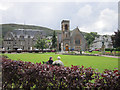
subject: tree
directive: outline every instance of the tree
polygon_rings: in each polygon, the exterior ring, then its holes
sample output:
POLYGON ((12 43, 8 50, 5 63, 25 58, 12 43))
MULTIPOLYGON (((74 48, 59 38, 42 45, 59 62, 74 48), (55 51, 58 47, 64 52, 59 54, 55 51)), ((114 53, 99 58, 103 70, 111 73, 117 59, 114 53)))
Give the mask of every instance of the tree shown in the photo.
POLYGON ((116 34, 112 36, 112 39, 113 47, 116 48, 120 47, 120 30, 116 31, 118 32, 113 32, 116 34))
POLYGON ((56 34, 54 30, 52 38, 52 48, 56 48, 57 44, 56 34))
POLYGON ((91 33, 87 33, 85 36, 87 43, 88 47, 92 44, 95 39, 95 37, 96 37, 100 36, 96 33, 98 32, 89 32, 91 33))
POLYGON ((38 38, 37 43, 35 45, 36 48, 40 50, 41 49, 43 53, 43 49, 47 48, 46 47, 46 44, 45 39, 42 39, 38 38))

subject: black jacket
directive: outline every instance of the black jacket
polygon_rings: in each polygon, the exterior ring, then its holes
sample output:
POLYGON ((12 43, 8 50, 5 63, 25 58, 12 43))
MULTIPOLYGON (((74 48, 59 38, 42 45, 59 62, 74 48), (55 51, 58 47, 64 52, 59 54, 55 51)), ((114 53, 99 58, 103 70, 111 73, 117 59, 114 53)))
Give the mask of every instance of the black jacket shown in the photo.
POLYGON ((48 63, 51 64, 53 63, 53 60, 49 60, 48 63))

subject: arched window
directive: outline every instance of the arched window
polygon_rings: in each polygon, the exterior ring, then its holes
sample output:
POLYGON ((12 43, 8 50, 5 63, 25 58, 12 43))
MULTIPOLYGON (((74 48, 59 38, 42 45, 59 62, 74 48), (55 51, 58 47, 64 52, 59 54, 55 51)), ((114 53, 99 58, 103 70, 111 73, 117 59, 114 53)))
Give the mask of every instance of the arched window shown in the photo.
POLYGON ((80 44, 80 40, 78 39, 76 39, 75 42, 75 44, 79 45, 80 44))
POLYGON ((68 25, 66 23, 65 28, 65 30, 68 30, 68 25))

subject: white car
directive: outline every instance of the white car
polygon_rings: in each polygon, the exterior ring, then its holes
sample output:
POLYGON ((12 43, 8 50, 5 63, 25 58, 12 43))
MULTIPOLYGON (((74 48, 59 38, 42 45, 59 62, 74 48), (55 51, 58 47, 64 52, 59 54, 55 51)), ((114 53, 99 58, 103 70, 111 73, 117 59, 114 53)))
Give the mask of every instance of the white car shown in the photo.
POLYGON ((19 50, 23 50, 21 49, 16 49, 19 50))

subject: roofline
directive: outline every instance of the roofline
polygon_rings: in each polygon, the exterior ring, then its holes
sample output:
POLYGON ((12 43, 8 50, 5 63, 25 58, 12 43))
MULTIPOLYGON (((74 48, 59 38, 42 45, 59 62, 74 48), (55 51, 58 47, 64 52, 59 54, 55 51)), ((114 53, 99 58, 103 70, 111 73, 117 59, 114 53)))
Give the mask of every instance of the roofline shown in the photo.
POLYGON ((69 22, 71 21, 67 20, 62 20, 61 23, 66 22, 70 23, 69 22))
POLYGON ((43 31, 45 30, 41 30, 33 29, 16 29, 13 31, 43 31))

